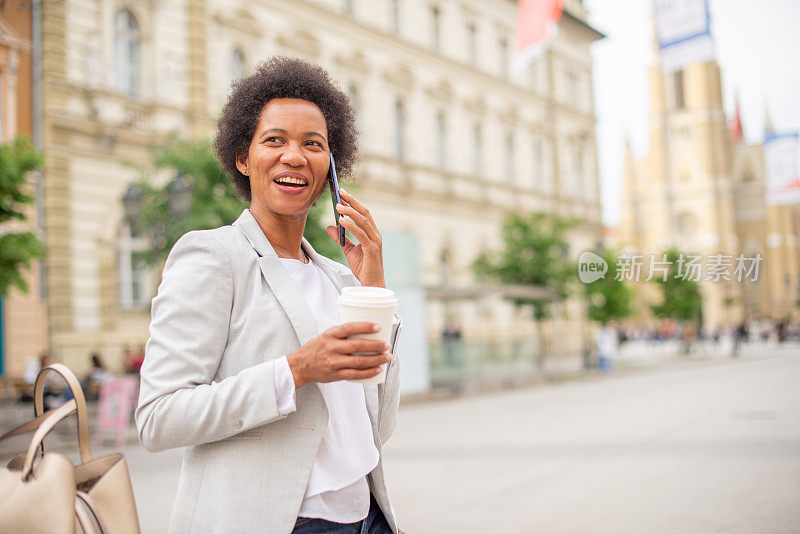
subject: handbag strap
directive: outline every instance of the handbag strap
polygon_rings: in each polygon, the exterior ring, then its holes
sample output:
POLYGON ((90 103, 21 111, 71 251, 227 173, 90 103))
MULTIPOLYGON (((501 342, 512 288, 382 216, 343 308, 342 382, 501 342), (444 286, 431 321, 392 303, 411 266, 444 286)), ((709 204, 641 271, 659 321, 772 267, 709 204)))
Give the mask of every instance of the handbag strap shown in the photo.
POLYGON ((36 451, 48 433, 62 420, 76 411, 76 404, 75 399, 72 399, 58 408, 47 413, 33 437, 28 449, 22 473, 22 480, 27 480, 32 471, 33 465, 33 461, 36 455, 36 451))
POLYGON ((32 431, 40 427, 43 421, 52 414, 54 410, 51 410, 21 425, 1 436, 0 437, 0 441, 25 433, 32 431))
MULTIPOLYGON (((37 419, 44 411, 44 391, 46 375, 51 371, 55 372, 63 377, 70 389, 74 398, 77 412, 78 442, 82 464, 92 461, 89 434, 88 414, 84 392, 75 374, 66 365, 59 363, 53 363, 40 371, 36 379, 34 389, 34 401, 35 415, 37 419)), ((44 441, 41 445, 44 454, 44 441)))

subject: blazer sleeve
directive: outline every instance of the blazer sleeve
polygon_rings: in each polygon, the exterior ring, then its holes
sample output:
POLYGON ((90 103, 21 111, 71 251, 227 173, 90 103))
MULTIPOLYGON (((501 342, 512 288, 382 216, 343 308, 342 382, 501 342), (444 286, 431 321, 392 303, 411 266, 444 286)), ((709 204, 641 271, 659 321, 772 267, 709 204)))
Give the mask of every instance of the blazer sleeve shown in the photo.
POLYGON ((226 347, 233 303, 233 279, 228 257, 222 244, 208 231, 187 232, 174 246, 167 260, 158 292, 152 303, 150 335, 142 368, 139 401, 134 415, 140 440, 147 450, 156 451, 217 441, 285 417, 279 414, 275 383, 275 360, 270 360, 243 370, 239 374, 213 382, 226 347))
POLYGON ((379 415, 378 434, 383 445, 391 436, 395 430, 400 398, 399 391, 399 354, 397 348, 397 344, 402 325, 402 320, 400 316, 396 314, 393 322, 391 339, 390 343, 391 347, 392 358, 387 369, 387 375, 384 384, 378 384, 379 408, 379 415))

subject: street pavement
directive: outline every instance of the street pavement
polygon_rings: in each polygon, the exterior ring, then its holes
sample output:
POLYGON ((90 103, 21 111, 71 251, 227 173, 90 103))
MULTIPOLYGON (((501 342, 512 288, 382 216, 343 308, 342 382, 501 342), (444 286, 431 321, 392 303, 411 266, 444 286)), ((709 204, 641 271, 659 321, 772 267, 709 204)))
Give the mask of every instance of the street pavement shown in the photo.
MULTIPOLYGON (((800 352, 797 345, 784 349, 766 348, 748 351, 739 358, 713 358, 674 360, 644 369, 619 371, 574 381, 437 401, 402 404, 397 429, 384 450, 384 461, 388 490, 402 529, 407 533, 690 533, 799 533, 800 527, 800 352)), ((178 480, 181 450, 153 454, 131 445, 126 450, 144 534, 165 532, 178 480)))

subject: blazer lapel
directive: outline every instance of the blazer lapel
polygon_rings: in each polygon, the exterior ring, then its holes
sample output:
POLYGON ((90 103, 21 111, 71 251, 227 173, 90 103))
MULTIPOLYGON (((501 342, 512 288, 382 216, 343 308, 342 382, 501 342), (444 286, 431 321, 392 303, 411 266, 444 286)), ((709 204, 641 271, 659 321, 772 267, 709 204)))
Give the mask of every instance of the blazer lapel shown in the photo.
POLYGON ((265 280, 291 322, 301 346, 317 335, 317 325, 313 314, 305 300, 299 292, 290 276, 280 263, 279 259, 257 222, 247 208, 233 224, 241 230, 250 244, 259 255, 258 264, 265 280))

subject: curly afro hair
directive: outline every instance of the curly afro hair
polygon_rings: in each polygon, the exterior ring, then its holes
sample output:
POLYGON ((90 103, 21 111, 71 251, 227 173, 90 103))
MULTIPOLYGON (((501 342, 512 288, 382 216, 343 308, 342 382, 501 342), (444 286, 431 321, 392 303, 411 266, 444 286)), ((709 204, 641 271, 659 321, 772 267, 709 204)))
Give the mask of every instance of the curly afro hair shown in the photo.
POLYGON ((336 162, 337 176, 350 177, 358 160, 357 140, 358 136, 354 112, 347 94, 340 90, 325 70, 314 64, 295 58, 277 56, 261 63, 254 73, 241 79, 236 83, 219 119, 214 144, 214 149, 224 170, 234 185, 238 196, 245 201, 251 202, 250 180, 236 168, 237 155, 247 152, 260 119, 261 112, 268 102, 277 98, 293 98, 306 100, 318 106, 324 115, 328 131, 328 144, 336 162))

